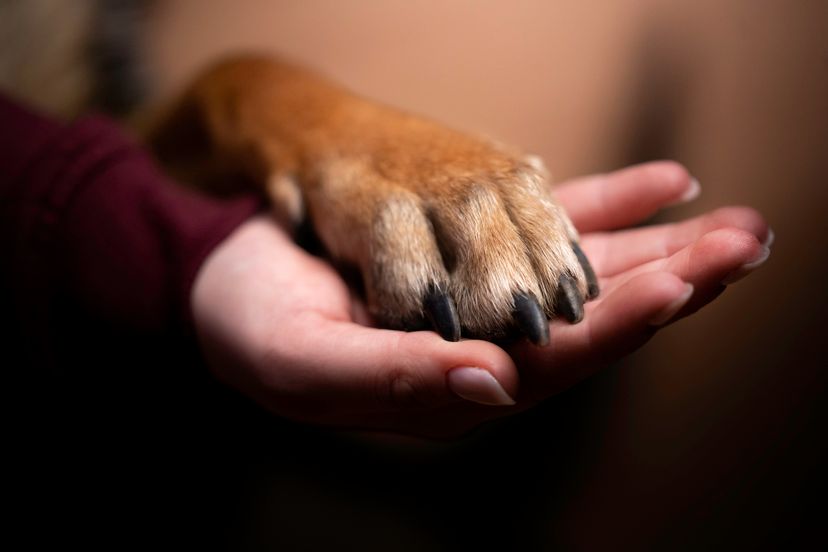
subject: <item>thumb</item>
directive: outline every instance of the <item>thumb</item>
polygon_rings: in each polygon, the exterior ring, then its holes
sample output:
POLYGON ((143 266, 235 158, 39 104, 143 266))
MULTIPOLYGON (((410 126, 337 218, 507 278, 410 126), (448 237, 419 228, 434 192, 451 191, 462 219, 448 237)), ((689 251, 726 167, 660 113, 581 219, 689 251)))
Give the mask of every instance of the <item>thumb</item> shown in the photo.
POLYGON ((312 348, 305 357, 305 373, 320 382, 340 410, 393 411, 428 406, 438 406, 463 400, 492 406, 513 404, 518 388, 518 375, 514 363, 507 353, 495 345, 482 341, 447 342, 433 332, 403 332, 368 328, 348 322, 326 321, 324 344, 312 348))

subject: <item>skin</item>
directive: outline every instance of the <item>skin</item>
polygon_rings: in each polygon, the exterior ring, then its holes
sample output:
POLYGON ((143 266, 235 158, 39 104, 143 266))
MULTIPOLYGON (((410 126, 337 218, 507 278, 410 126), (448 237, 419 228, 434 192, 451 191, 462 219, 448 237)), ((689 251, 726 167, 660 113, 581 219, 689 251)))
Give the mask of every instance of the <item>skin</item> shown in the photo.
POLYGON ((692 186, 687 170, 673 162, 656 162, 564 183, 554 191, 581 233, 582 244, 601 281, 601 297, 587 304, 584 321, 573 326, 558 320, 551 322, 551 344, 540 349, 521 339, 504 349, 483 340, 446 341, 429 331, 407 333, 373 328, 362 304, 328 263, 301 250, 272 218, 262 216, 250 219, 218 246, 202 266, 193 288, 192 303, 196 326, 207 361, 216 376, 278 415, 313 424, 394 432, 436 438, 457 436, 488 420, 521 411, 573 385, 643 345, 662 326, 689 315, 718 297, 734 274, 742 275, 767 253, 770 230, 760 214, 746 207, 729 207, 678 223, 625 230, 664 207, 679 202, 692 186), (460 398, 448 387, 446 374, 456 367, 476 367, 488 371, 517 403, 510 406, 486 406, 460 398))

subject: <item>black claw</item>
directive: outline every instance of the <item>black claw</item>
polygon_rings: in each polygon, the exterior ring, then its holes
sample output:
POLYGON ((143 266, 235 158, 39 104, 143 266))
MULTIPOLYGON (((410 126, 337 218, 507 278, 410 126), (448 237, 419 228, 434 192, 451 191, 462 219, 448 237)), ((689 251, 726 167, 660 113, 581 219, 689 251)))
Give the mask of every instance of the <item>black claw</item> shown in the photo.
POLYGON ((536 298, 531 295, 521 293, 514 296, 514 317, 520 329, 534 345, 543 346, 549 344, 549 325, 547 319, 536 298))
POLYGON ((587 301, 595 298, 600 294, 600 289, 596 275, 588 259, 579 244, 573 241, 572 243, 572 247, 577 258, 585 274, 587 285, 587 301))
POLYGON ((581 321, 584 315, 583 300, 573 277, 568 275, 563 275, 559 282, 559 287, 556 305, 558 313, 562 315, 566 320, 573 324, 581 321))
POLYGON ((459 319, 457 315, 453 300, 445 292, 433 287, 426 295, 423 302, 424 309, 433 327, 437 333, 447 341, 459 341, 461 332, 459 319))

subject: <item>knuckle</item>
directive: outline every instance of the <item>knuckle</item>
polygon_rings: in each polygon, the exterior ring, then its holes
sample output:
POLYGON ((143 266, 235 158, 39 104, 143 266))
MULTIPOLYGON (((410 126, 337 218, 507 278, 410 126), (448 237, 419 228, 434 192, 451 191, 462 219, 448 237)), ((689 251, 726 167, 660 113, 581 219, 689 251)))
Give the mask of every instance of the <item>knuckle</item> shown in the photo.
POLYGON ((425 406, 424 395, 421 391, 422 385, 418 378, 404 370, 397 369, 380 376, 376 394, 378 402, 382 407, 393 410, 407 410, 425 406))
POLYGON ((402 224, 409 224, 413 222, 419 222, 422 217, 422 214, 417 196, 409 192, 402 190, 395 190, 378 202, 374 220, 374 224, 378 227, 396 226, 402 224))
POLYGON ((468 186, 462 193, 462 209, 466 211, 470 214, 480 216, 486 213, 490 213, 499 208, 501 203, 500 198, 496 191, 488 186, 483 184, 476 183, 468 186))

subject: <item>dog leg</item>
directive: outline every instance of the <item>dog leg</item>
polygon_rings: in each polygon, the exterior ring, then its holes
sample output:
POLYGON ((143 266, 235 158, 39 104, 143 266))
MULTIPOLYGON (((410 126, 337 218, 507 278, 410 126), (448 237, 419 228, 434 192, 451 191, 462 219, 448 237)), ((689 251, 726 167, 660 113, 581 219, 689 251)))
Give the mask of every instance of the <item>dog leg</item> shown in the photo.
POLYGON ((308 219, 331 256, 358 267, 364 279, 369 309, 379 323, 391 328, 416 329, 429 322, 445 339, 457 340, 461 335, 492 339, 520 332, 540 346, 549 342, 548 318, 560 315, 574 324, 583 318, 583 302, 598 294, 597 279, 578 243, 578 233, 550 192, 545 170, 537 159, 510 148, 448 129, 432 122, 362 99, 303 69, 271 59, 251 57, 222 62, 198 78, 149 138, 162 159, 176 165, 177 150, 188 151, 191 174, 241 170, 271 198, 281 219, 294 226, 308 219), (194 150, 170 137, 189 135, 200 146, 194 150), (212 168, 192 171, 193 160, 211 164, 212 168))

